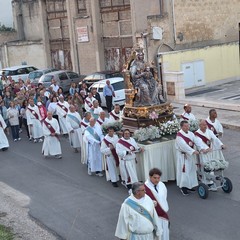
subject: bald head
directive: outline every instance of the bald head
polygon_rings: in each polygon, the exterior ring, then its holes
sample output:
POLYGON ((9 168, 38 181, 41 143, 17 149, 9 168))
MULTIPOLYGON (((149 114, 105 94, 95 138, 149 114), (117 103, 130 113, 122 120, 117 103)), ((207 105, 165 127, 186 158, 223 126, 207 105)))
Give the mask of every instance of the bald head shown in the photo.
POLYGON ((70 112, 74 113, 76 110, 75 106, 74 105, 70 105, 69 108, 70 112))
POLYGON ((103 120, 105 120, 106 114, 103 110, 101 113, 100 111, 99 117, 103 120))
POLYGON ((96 121, 95 120, 92 116, 89 121, 90 126, 93 127, 94 126, 96 121))

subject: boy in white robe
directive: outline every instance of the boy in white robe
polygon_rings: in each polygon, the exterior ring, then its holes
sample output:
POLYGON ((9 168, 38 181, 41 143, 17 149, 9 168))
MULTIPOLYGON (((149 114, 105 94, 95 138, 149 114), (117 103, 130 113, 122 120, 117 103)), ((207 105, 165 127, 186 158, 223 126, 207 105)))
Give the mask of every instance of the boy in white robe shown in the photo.
POLYGON ((47 117, 43 122, 43 126, 44 140, 42 148, 42 152, 45 157, 50 156, 54 156, 54 157, 59 159, 62 158, 61 154, 62 154, 60 142, 59 138, 60 132, 60 128, 58 122, 55 118, 52 117, 52 113, 50 112, 47 113, 47 117))
POLYGON ((96 122, 94 118, 90 118, 89 125, 86 129, 84 133, 85 140, 87 141, 88 145, 87 149, 88 153, 87 155, 88 173, 90 175, 92 175, 92 172, 95 172, 97 176, 101 177, 103 176, 102 171, 102 154, 100 150, 101 142, 102 141, 104 137, 101 128, 94 123, 96 122))
POLYGON ((4 131, 5 130, 7 126, 1 114, 0 115, 0 150, 5 151, 9 148, 9 143, 4 131))
POLYGON ((114 129, 113 127, 109 127, 108 129, 108 133, 104 138, 101 144, 101 152, 105 155, 106 159, 106 161, 108 176, 110 176, 106 179, 109 180, 112 182, 113 187, 118 187, 117 181, 119 181, 118 170, 119 162, 119 158, 116 152, 116 145, 119 139, 117 135, 115 134, 114 133, 114 129))
POLYGON ((161 240, 169 240, 169 218, 167 213, 169 209, 168 203, 167 200, 167 189, 164 183, 160 181, 161 176, 162 174, 161 170, 157 169, 158 168, 154 168, 149 171, 149 179, 145 182, 145 186, 146 194, 152 199, 154 203, 155 209, 158 215, 158 221, 163 231, 161 236, 161 240))
POLYGON ((189 122, 184 120, 180 123, 181 129, 177 134, 175 145, 177 153, 177 185, 180 188, 183 195, 188 195, 190 190, 191 191, 195 191, 196 190, 192 189, 198 185, 197 175, 196 170, 197 170, 196 165, 196 160, 195 155, 199 155, 199 151, 195 150, 195 144, 199 150, 203 152, 207 152, 206 151, 199 140, 195 137, 193 133, 189 131, 189 122))
POLYGON ((145 188, 143 183, 135 182, 132 187, 132 195, 127 198, 123 203, 120 210, 119 215, 118 221, 115 233, 115 236, 120 239, 133 240, 131 239, 138 240, 152 240, 156 239, 160 240, 161 236, 162 230, 158 223, 158 217, 154 207, 154 204, 150 197, 145 194, 145 188))
POLYGON ((27 124, 29 128, 30 137, 33 138, 35 144, 38 140, 38 142, 42 142, 44 140, 40 139, 43 137, 43 130, 41 122, 44 119, 42 119, 40 114, 39 109, 34 103, 34 101, 33 99, 29 99, 29 104, 26 110, 27 124))
POLYGON ((63 95, 60 95, 59 98, 59 100, 56 106, 56 113, 58 116, 59 123, 61 131, 62 134, 64 135, 68 134, 68 131, 66 123, 66 117, 69 110, 69 103, 65 101, 64 102, 64 98, 63 95))
POLYGON ((82 120, 80 115, 77 111, 76 113, 76 109, 74 105, 70 105, 69 111, 66 117, 66 122, 69 135, 70 144, 74 149, 76 153, 78 152, 78 148, 81 148, 82 142, 82 137, 81 122, 82 120))

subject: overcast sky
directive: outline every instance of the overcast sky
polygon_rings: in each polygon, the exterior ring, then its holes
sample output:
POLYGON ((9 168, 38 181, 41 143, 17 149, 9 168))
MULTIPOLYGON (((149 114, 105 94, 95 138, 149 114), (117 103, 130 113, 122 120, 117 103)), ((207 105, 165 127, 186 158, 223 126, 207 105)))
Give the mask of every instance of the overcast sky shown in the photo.
POLYGON ((1 11, 0 14, 0 23, 3 24, 8 27, 12 27, 13 25, 12 9, 11 4, 11 0, 0 0, 1 11))

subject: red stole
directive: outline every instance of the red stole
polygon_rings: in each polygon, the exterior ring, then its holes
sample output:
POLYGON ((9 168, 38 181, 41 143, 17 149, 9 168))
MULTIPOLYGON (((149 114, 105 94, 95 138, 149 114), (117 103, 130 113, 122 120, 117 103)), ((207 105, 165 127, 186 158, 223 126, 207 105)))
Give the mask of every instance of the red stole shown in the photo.
POLYGON ((122 139, 121 139, 117 142, 121 144, 127 148, 132 151, 135 151, 136 150, 134 146, 127 142, 122 139))
POLYGON ((37 113, 33 110, 28 107, 28 110, 34 115, 37 120, 39 119, 39 117, 37 113))
POLYGON ((108 113, 116 120, 119 120, 119 117, 114 114, 113 113, 113 112, 108 113))
POLYGON ((190 139, 179 132, 178 131, 177 136, 182 138, 187 144, 188 145, 192 148, 194 147, 194 142, 190 139))
POLYGON ((164 219, 169 221, 169 217, 167 213, 163 210, 159 203, 152 192, 151 189, 149 189, 146 185, 145 183, 144 187, 145 185, 145 191, 148 196, 153 200, 157 202, 157 206, 155 207, 156 213, 157 211, 158 216, 164 218, 164 219))
POLYGON ((183 115, 181 115, 181 119, 182 117, 183 119, 188 121, 190 119, 188 118, 183 115))
POLYGON ((211 142, 208 138, 203 135, 202 135, 198 132, 196 131, 194 134, 200 138, 201 138, 201 139, 209 148, 211 146, 211 142))
POLYGON ((85 101, 91 109, 92 105, 93 106, 91 102, 86 99, 85 100, 85 101))
POLYGON ((56 131, 55 130, 50 123, 46 121, 46 119, 43 121, 44 123, 51 133, 51 134, 55 134, 54 137, 56 137, 60 142, 59 137, 56 133, 55 135, 56 131))
POLYGON ((213 130, 213 132, 216 136, 218 134, 214 126, 211 124, 206 120, 206 123, 208 127, 212 132, 213 130))
MULTIPOLYGON (((114 148, 109 150, 111 151, 111 152, 115 160, 116 164, 116 166, 119 166, 119 158, 116 152, 116 149, 114 148)), ((110 143, 111 144, 113 145, 113 144, 109 142, 106 138, 103 139, 105 143, 109 148, 110 143)))
POLYGON ((2 122, 0 120, 0 127, 3 128, 2 122))
POLYGON ((59 103, 56 104, 61 108, 67 113, 68 113, 68 109, 63 105, 62 105, 59 103))
POLYGON ((82 121, 81 124, 82 126, 87 127, 88 125, 82 121))
POLYGON ((96 121, 100 124, 98 125, 102 125, 104 123, 98 120, 96 121))

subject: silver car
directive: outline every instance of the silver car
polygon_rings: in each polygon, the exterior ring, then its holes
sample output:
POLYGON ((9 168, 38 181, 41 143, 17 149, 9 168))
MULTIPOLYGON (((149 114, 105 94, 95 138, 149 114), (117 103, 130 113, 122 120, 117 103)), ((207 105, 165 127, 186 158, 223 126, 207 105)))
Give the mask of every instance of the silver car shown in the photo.
POLYGON ((68 92, 71 85, 74 81, 77 85, 84 77, 85 76, 82 76, 77 73, 71 71, 65 70, 62 70, 58 71, 52 72, 42 75, 40 78, 38 83, 42 83, 46 88, 49 88, 52 83, 52 79, 55 79, 58 85, 62 88, 64 92, 68 92))

